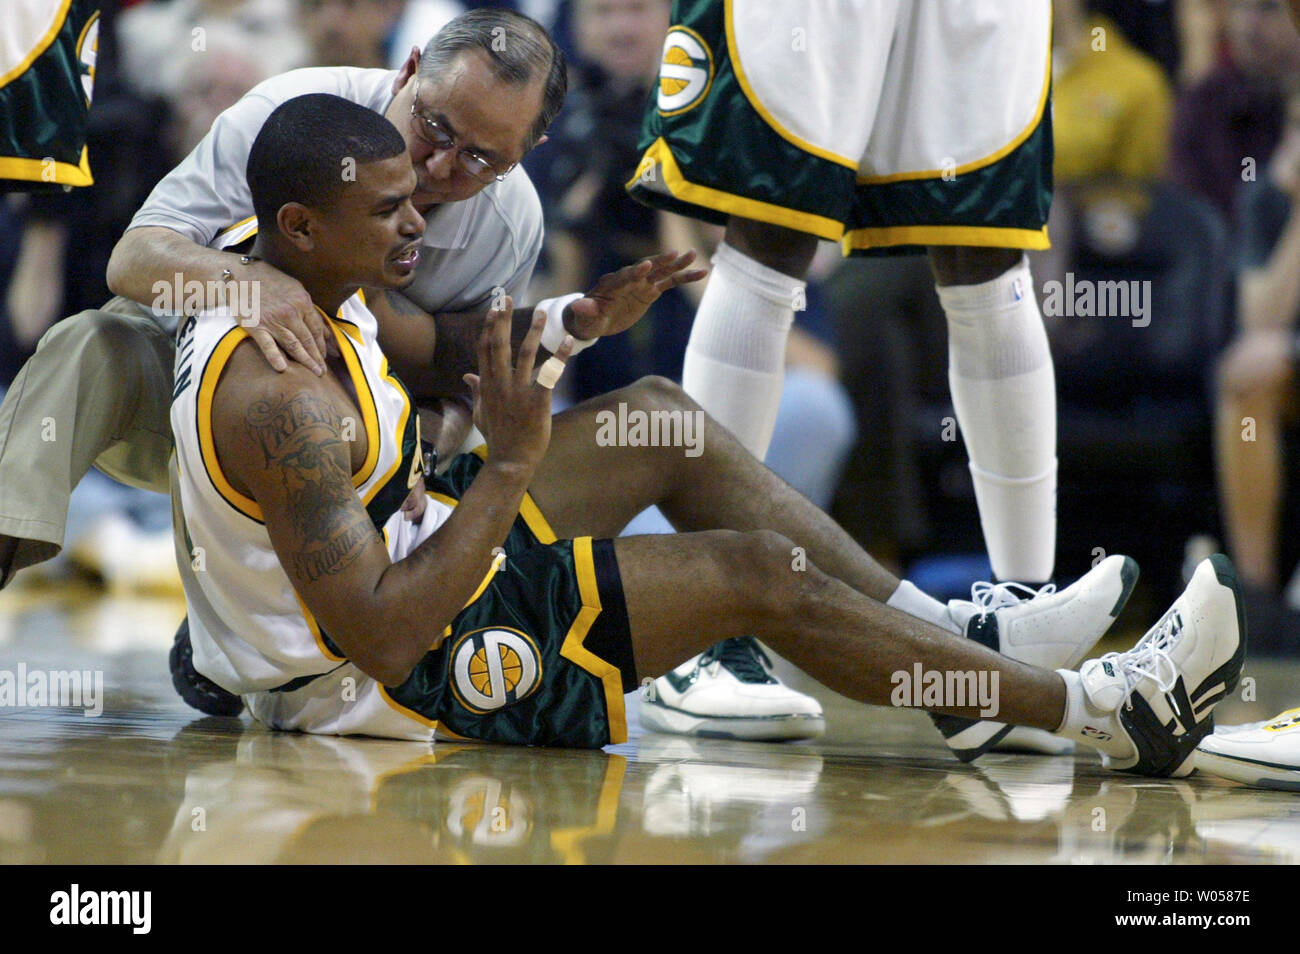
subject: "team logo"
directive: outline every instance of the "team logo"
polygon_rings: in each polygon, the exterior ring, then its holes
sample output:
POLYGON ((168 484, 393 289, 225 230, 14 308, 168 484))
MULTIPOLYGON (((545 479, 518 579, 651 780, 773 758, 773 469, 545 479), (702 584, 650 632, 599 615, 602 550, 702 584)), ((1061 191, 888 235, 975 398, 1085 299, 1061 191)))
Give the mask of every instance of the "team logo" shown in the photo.
POLYGON ((451 652, 452 684, 458 699, 467 709, 480 714, 497 710, 522 700, 538 686, 541 666, 537 647, 529 637, 519 631, 493 628, 475 631, 461 638, 451 652))
POLYGON ((95 77, 98 45, 99 19, 99 13, 96 12, 83 30, 77 46, 77 52, 82 68, 81 81, 87 104, 91 102, 95 77))
POLYGON ((713 58, 708 47, 697 33, 683 26, 675 26, 670 29, 665 41, 659 79, 658 110, 665 115, 677 114, 692 108, 700 102, 709 88, 713 75, 713 58))

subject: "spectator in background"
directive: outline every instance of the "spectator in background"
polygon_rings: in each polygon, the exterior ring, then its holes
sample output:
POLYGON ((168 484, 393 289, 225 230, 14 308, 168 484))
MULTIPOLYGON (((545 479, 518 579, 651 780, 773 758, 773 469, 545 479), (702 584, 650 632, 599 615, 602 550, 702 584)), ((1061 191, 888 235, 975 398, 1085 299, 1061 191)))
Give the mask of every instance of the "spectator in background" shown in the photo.
POLYGON ((1300 606, 1294 596, 1283 600, 1279 591, 1300 554, 1293 533, 1281 533, 1287 476, 1296 469, 1285 465, 1285 431, 1296 422, 1295 368, 1300 340, 1297 327, 1300 310, 1300 93, 1289 99, 1288 122, 1263 176, 1240 186, 1238 208, 1238 335, 1220 361, 1218 377, 1216 447, 1224 528, 1245 592, 1253 649, 1300 653, 1300 606))
POLYGON ((1084 0, 1055 0, 1053 7, 1053 94, 1054 178, 1058 187, 1104 176, 1151 182, 1160 176, 1165 168, 1173 93, 1160 64, 1131 45, 1112 21, 1086 9, 1084 0))
POLYGON ((1300 74, 1300 36, 1289 17, 1284 0, 1228 0, 1227 21, 1228 59, 1201 82, 1182 93, 1178 99, 1171 142, 1170 179, 1211 201, 1231 223, 1239 184, 1262 175, 1282 134, 1288 81, 1300 74))
MULTIPOLYGON (((402 14, 405 0, 296 0, 302 29, 309 46, 308 66, 349 66, 365 68, 389 68, 393 58, 388 47, 395 27, 402 14)), ((402 49, 395 52, 399 60, 404 58, 410 49, 402 49)), ((426 38, 437 32, 436 27, 422 35, 426 38)))
POLYGON ((122 66, 127 83, 139 93, 174 100, 186 76, 216 50, 209 50, 209 39, 213 29, 233 29, 242 34, 246 58, 258 64, 261 75, 275 75, 306 64, 307 46, 298 27, 293 0, 175 0, 165 3, 156 0, 131 7, 120 16, 119 27, 122 66))

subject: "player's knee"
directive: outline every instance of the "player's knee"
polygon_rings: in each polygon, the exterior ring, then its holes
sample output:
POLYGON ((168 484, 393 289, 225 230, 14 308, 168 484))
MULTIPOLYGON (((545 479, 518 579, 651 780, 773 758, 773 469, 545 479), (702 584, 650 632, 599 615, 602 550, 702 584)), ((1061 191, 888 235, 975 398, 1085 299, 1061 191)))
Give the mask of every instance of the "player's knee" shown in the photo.
POLYGON ((759 617, 770 620, 786 619, 799 612, 805 602, 814 597, 822 582, 822 575, 807 562, 805 549, 784 535, 772 530, 757 530, 739 535, 738 545, 743 551, 742 564, 747 568, 747 577, 741 584, 751 599, 753 610, 759 617))
POLYGON ((38 349, 50 349, 64 361, 80 355, 83 360, 119 369, 151 350, 143 343, 148 331, 142 326, 141 319, 102 310, 87 310, 56 323, 41 338, 38 349))
POLYGON ((732 217, 728 222, 725 242, 739 252, 767 267, 797 279, 802 279, 806 274, 816 250, 818 240, 816 236, 754 220, 732 217))
POLYGON ((954 246, 931 246, 928 250, 933 272, 938 284, 944 286, 981 284, 999 277, 1021 261, 1024 252, 1014 249, 954 246))
POLYGON ((628 388, 633 406, 647 411, 660 410, 672 411, 676 410, 687 411, 697 409, 698 405, 694 401, 678 384, 665 377, 652 375, 641 378, 628 388))

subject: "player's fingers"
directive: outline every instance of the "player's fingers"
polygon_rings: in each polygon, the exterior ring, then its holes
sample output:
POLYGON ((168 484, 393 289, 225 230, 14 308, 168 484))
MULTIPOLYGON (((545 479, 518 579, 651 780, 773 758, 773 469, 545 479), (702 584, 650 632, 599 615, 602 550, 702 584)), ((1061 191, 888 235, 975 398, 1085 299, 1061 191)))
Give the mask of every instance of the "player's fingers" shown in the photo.
POLYGON ((534 313, 531 325, 520 346, 516 359, 515 375, 518 382, 525 384, 531 380, 536 355, 540 345, 541 336, 547 321, 547 313, 541 309, 537 309, 534 313))
MULTIPOLYGON (((511 368, 510 325, 510 317, 512 313, 512 300, 507 295, 501 308, 489 311, 487 321, 488 347, 487 366, 498 381, 508 381, 511 368)), ((480 374, 484 373, 484 367, 480 367, 480 374)))
POLYGON ((548 390, 552 390, 562 375, 567 365, 568 360, 572 353, 574 342, 572 335, 566 335, 560 347, 554 355, 547 359, 537 371, 536 384, 548 390))
POLYGON ((264 357, 274 370, 281 372, 287 369, 287 362, 273 336, 262 326, 258 326, 247 329, 249 334, 260 349, 264 357))
POLYGON ((672 288, 701 280, 708 275, 708 270, 700 268, 685 272, 677 272, 655 283, 656 289, 661 293, 665 292, 672 288))

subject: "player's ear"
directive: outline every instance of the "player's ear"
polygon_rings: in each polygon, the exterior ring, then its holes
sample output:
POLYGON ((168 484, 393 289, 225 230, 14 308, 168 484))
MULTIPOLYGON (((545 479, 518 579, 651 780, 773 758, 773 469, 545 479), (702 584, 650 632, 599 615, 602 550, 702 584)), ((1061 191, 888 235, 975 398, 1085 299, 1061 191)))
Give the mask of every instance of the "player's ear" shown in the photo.
POLYGON ((300 203, 290 202, 282 206, 277 213, 277 224, 281 234, 299 250, 305 253, 314 250, 314 225, 310 210, 300 203))
POLYGON ((395 80, 391 91, 395 97, 416 74, 421 54, 419 47, 412 47, 395 80))

